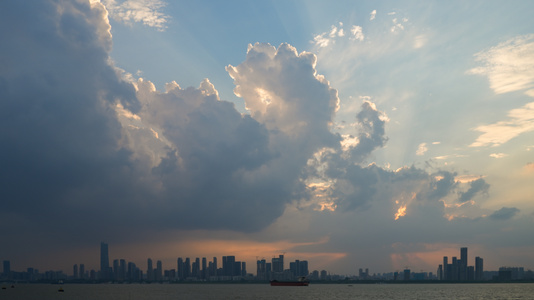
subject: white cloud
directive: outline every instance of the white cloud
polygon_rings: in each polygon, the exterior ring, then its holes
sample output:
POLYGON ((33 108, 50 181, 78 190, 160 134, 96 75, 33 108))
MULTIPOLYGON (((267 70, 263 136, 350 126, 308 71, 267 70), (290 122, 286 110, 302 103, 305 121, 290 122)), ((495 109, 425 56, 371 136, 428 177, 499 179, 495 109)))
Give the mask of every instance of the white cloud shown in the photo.
POLYGON ((133 22, 137 23, 141 23, 147 26, 156 28, 161 31, 166 30, 166 24, 170 17, 162 12, 161 9, 166 6, 166 3, 160 0, 127 0, 123 1, 109 0, 102 0, 112 18, 118 21, 128 24, 133 22))
MULTIPOLYGON (((393 33, 400 30, 401 31, 405 29, 403 24, 396 18, 395 17, 392 21, 394 25, 390 28, 390 31, 393 33)), ((405 22, 408 20, 405 18, 401 21, 405 22)))
POLYGON ((523 106, 522 108, 514 109, 508 112, 509 121, 502 121, 492 124, 479 126, 474 129, 476 130, 483 133, 469 147, 494 146, 498 146, 505 143, 521 134, 532 131, 534 131, 534 101, 523 106))
POLYGON ((502 153, 493 153, 489 155, 490 157, 495 158, 502 158, 508 156, 508 154, 502 153))
POLYGON ((364 36, 362 27, 361 26, 353 25, 351 29, 351 33, 352 35, 351 39, 356 40, 362 41, 364 40, 364 36))
MULTIPOLYGON (((468 73, 488 76, 491 88, 498 94, 534 88, 534 34, 516 37, 489 49, 475 54, 476 60, 482 62, 483 66, 471 69, 468 73)), ((532 96, 533 92, 529 90, 526 95, 532 96)))
POLYGON ((325 37, 326 33, 322 33, 322 34, 314 36, 314 42, 318 47, 322 48, 327 47, 330 43, 331 40, 327 37, 326 36, 325 37))
POLYGON ((376 18, 376 14, 377 12, 378 11, 374 10, 370 13, 370 18, 369 20, 371 21, 375 19, 376 18))
POLYGON ((421 156, 425 154, 428 150, 427 146, 426 148, 426 143, 421 143, 418 148, 416 152, 416 155, 421 156))

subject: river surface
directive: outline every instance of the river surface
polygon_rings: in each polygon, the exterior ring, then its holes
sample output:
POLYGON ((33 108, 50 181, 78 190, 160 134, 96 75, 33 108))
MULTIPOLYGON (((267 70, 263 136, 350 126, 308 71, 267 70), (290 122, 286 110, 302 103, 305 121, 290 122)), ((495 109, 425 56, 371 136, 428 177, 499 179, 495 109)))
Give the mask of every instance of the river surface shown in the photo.
POLYGON ((307 287, 272 287, 268 284, 66 284, 62 286, 49 284, 20 284, 0 290, 0 299, 115 299, 225 299, 534 299, 534 283, 480 284, 329 284, 311 284, 307 287), (63 288, 64 292, 58 292, 59 287, 63 288))

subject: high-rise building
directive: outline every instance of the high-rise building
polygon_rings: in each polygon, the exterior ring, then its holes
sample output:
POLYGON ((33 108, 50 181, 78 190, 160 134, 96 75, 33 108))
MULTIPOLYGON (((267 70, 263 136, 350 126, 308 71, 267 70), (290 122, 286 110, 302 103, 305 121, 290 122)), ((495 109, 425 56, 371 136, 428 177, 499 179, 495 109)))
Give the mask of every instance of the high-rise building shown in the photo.
POLYGON ((163 273, 162 262, 159 260, 158 259, 155 275, 155 280, 158 281, 162 281, 163 279, 163 273))
POLYGON ((464 281, 468 279, 467 273, 468 261, 468 248, 466 247, 462 247, 460 250, 460 259, 458 267, 459 269, 459 275, 458 273, 459 279, 460 281, 464 281))
POLYGON ((190 258, 186 258, 184 264, 184 278, 188 278, 191 277, 191 265, 190 258))
POLYGON ((284 271, 284 255, 279 255, 279 257, 277 258, 272 257, 272 264, 273 272, 276 273, 280 273, 284 271))
POLYGON ((113 262, 113 276, 115 280, 117 280, 119 276, 119 261, 118 259, 114 259, 113 262))
POLYGON ((480 257, 476 257, 475 260, 475 280, 477 280, 478 281, 483 280, 483 259, 480 257))
POLYGON ((411 270, 409 269, 405 269, 403 273, 404 275, 403 279, 406 281, 410 280, 410 278, 411 270))
POLYGON ((442 275, 443 280, 449 280, 449 278, 450 274, 447 273, 448 269, 448 258, 449 257, 445 256, 443 258, 443 277, 442 275))
POLYGON ((73 277, 74 279, 78 279, 79 278, 78 275, 78 266, 79 265, 75 264, 73 266, 73 277))
POLYGON ((266 260, 264 259, 260 260, 257 260, 257 273, 256 275, 258 280, 265 280, 268 278, 266 272, 266 260))
POLYGON ((182 258, 180 256, 177 260, 177 278, 178 280, 182 280, 185 279, 184 274, 184 263, 182 258))
POLYGON ((147 261, 147 279, 149 282, 154 280, 154 274, 153 263, 151 258, 148 258, 147 261))
POLYGON ((123 280, 127 279, 126 274, 127 276, 127 268, 125 259, 120 259, 119 268, 118 280, 123 280))
POLYGON ((205 257, 204 258, 203 256, 202 261, 201 278, 204 279, 208 278, 207 277, 207 272, 208 274, 207 267, 207 261, 205 257))
POLYGON ((108 249, 108 245, 107 243, 101 242, 100 261, 100 273, 101 279, 105 279, 106 280, 110 279, 111 275, 109 271, 109 260, 108 249))
POLYGON ((80 264, 79 267, 79 278, 81 279, 85 279, 85 268, 84 264, 80 264))

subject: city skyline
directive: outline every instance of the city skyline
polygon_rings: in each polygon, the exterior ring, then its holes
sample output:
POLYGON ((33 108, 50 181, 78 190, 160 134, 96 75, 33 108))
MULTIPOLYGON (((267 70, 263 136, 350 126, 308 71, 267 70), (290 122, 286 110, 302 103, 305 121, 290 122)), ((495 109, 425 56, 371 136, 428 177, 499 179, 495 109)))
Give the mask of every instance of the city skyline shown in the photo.
POLYGON ((53 268, 68 270, 83 257, 85 269, 113 269, 113 261, 100 261, 99 252, 117 255, 144 268, 147 257, 170 266, 177 257, 223 257, 231 253, 250 268, 258 258, 284 255, 309 263, 314 269, 340 274, 358 273, 359 267, 380 273, 404 269, 436 271, 437 263, 466 245, 475 256, 466 260, 473 268, 476 256, 484 259, 484 269, 495 270, 504 265, 534 269, 534 200, 534 2, 527 0, 376 1, 368 0, 219 1, 211 0, 42 0, 32 6, 18 0, 0 0, 0 226, 3 230, 0 259, 11 261, 11 269, 29 266, 42 270, 53 268), (101 241, 114 245, 107 252, 101 241))
POLYGON ((82 280, 92 282, 144 282, 231 281, 267 281, 275 279, 282 280, 293 280, 301 276, 316 280, 340 281, 347 277, 351 280, 392 280, 396 281, 419 280, 430 280, 452 282, 534 280, 534 272, 521 266, 502 265, 496 270, 490 270, 484 269, 484 259, 476 255, 473 266, 469 265, 468 247, 460 247, 460 257, 452 256, 450 262, 448 256, 443 256, 443 263, 438 266, 436 272, 425 270, 414 271, 407 265, 401 270, 397 270, 385 272, 370 272, 369 266, 359 267, 358 272, 354 267, 354 272, 346 274, 337 274, 324 270, 310 269, 308 261, 296 259, 290 262, 283 253, 269 259, 256 257, 255 269, 247 269, 247 262, 237 261, 235 255, 222 256, 219 264, 216 256, 209 260, 205 257, 176 257, 174 268, 158 259, 146 258, 146 267, 123 258, 113 258, 110 264, 109 245, 105 242, 100 242, 99 262, 99 268, 86 267, 85 263, 75 263, 72 267, 72 273, 60 269, 40 270, 33 267, 26 267, 24 271, 12 269, 10 260, 3 260, 3 268, 0 274, 0 280, 18 281, 82 280))

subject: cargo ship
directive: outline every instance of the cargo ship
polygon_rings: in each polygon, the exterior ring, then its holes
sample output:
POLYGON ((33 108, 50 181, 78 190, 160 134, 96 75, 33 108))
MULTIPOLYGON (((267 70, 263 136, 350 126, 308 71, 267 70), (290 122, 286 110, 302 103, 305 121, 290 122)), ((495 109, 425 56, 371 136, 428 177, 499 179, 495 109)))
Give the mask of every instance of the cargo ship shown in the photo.
POLYGON ((270 283, 271 286, 308 286, 309 284, 309 280, 308 280, 304 277, 299 277, 299 279, 295 281, 285 281, 271 280, 270 283))

